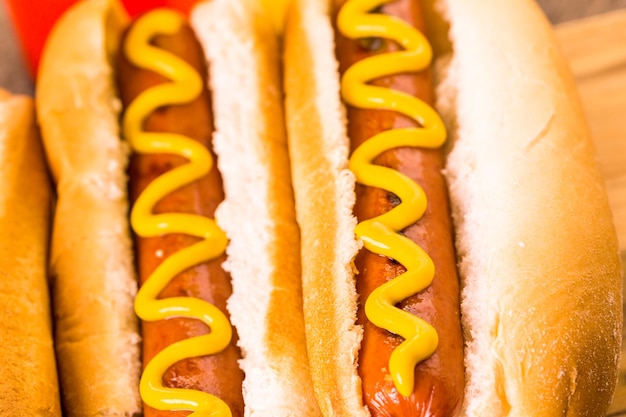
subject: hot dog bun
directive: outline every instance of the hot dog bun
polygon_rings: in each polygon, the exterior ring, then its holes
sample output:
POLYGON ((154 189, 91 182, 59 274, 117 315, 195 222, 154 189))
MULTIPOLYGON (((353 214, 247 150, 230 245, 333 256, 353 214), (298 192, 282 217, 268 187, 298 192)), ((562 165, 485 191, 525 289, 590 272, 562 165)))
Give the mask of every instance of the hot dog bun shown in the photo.
POLYGON ((233 294, 228 303, 231 320, 237 330, 244 359, 239 363, 245 374, 243 387, 246 415, 264 416, 321 415, 312 392, 305 340, 300 281, 300 239, 295 213, 283 112, 278 39, 271 21, 255 1, 214 0, 197 6, 192 14, 192 23, 206 52, 216 128, 214 143, 218 166, 223 178, 225 197, 216 214, 216 219, 229 238, 225 268, 232 274, 233 294))
MULTIPOLYGON (((229 239, 225 268, 231 275, 234 294, 228 304, 243 356, 245 414, 263 416, 320 415, 312 393, 304 334, 301 304, 299 232, 295 217, 284 126, 277 37, 271 22, 254 1, 219 1, 198 7, 193 13, 192 24, 207 54, 216 130, 214 141, 217 163, 223 179, 225 199, 215 217, 229 239)), ((61 288, 61 265, 69 264, 72 253, 84 259, 73 266, 102 270, 101 262, 123 266, 123 275, 94 278, 121 281, 111 289, 97 283, 89 284, 87 291, 123 308, 124 315, 134 319, 131 302, 135 291, 131 249, 128 238, 128 209, 125 172, 128 148, 119 131, 120 108, 111 63, 118 52, 120 35, 129 21, 114 0, 97 0, 80 2, 60 20, 48 41, 39 71, 37 87, 38 110, 47 150, 59 193, 59 210, 56 215, 52 265, 59 276, 56 288, 61 288), (89 251, 91 255, 70 251, 77 238, 69 235, 69 225, 76 227, 80 236, 105 235, 97 246, 73 248, 89 251), (119 231, 113 236, 99 232, 100 228, 119 231)), ((108 331, 117 341, 98 342, 99 347, 115 353, 118 359, 132 359, 132 365, 122 360, 102 359, 104 354, 79 345, 73 352, 60 350, 61 361, 72 361, 83 373, 61 366, 64 388, 71 396, 66 399, 77 415, 97 415, 105 409, 101 404, 86 411, 87 402, 121 401, 128 405, 119 415, 132 415, 142 409, 138 397, 137 336, 127 337, 122 331, 108 331), (96 369, 101 363, 107 370, 96 369), (98 392, 87 389, 97 386, 98 392)), ((122 323, 121 319, 111 321, 112 312, 94 321, 93 313, 80 310, 75 324, 99 331, 122 323)), ((72 297, 59 296, 60 318, 74 308, 79 289, 64 281, 72 297)))
POLYGON ((128 204, 125 172, 128 156, 127 146, 120 141, 118 123, 120 106, 115 94, 114 78, 109 65, 127 18, 117 3, 105 0, 81 2, 62 17, 52 31, 43 54, 36 87, 36 105, 46 153, 55 182, 58 199, 54 219, 50 265, 53 281, 52 292, 55 322, 55 345, 58 358, 64 408, 69 416, 132 415, 142 411, 138 388, 140 371, 138 322, 133 309, 133 299, 137 289, 128 221, 128 204))
POLYGON ((34 107, 31 99, 24 96, 15 96, 0 88, 0 195, 0 245, 3 255, 0 261, 0 305, 4 306, 0 319, 0 331, 2 338, 0 345, 0 354, 5 362, 0 369, 0 414, 7 416, 39 415, 49 417, 60 416, 61 412, 52 334, 52 327, 47 275, 48 243, 52 202, 50 181, 35 120, 34 107))
MULTIPOLYGON (((446 167, 455 222, 462 286, 462 313, 466 345, 467 382, 462 416, 598 416, 606 414, 616 382, 622 321, 621 276, 616 235, 594 151, 569 71, 556 45, 549 23, 531 0, 466 2, 449 0, 430 5, 429 14, 437 58, 452 65, 440 65, 438 105, 448 124, 450 154, 446 167)), ((287 17, 285 35, 285 80, 287 121, 298 218, 307 255, 303 256, 304 310, 314 387, 324 415, 368 415, 361 402, 360 381, 355 367, 361 329, 354 327, 356 296, 350 262, 357 248, 352 232, 354 222, 350 210, 354 197, 347 168, 344 112, 340 103, 330 15, 326 2, 297 1, 287 17), (311 149, 323 149, 311 160, 311 149), (328 269, 319 266, 320 258, 328 269)))
POLYGON ((446 170, 453 202, 460 270, 464 281, 462 304, 466 341, 466 365, 469 379, 465 411, 467 415, 554 416, 560 415, 593 416, 605 415, 611 400, 618 369, 622 322, 621 271, 614 226, 595 152, 569 69, 559 51, 550 26, 534 2, 520 1, 508 2, 484 1, 469 7, 461 1, 447 1, 454 55, 438 92, 453 99, 440 101, 442 113, 449 117, 453 138, 446 170))

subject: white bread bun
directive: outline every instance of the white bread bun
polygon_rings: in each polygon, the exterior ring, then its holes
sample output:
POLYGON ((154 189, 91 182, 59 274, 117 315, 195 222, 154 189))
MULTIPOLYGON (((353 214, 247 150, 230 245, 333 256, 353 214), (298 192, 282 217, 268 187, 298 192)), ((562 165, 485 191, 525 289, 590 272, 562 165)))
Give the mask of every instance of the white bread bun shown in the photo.
POLYGON ((451 25, 450 34, 454 51, 450 66, 439 89, 440 109, 450 122, 452 139, 446 173, 450 188, 462 282, 462 315, 465 332, 467 378, 465 416, 604 416, 612 398, 618 371, 622 320, 621 270, 614 226, 595 152, 572 78, 556 42, 551 27, 535 3, 524 0, 507 1, 484 0, 470 4, 459 0, 446 0, 445 4, 451 25))
POLYGON ((243 382, 245 416, 316 416, 321 415, 313 395, 305 342, 300 279, 300 244, 298 227, 296 222, 283 115, 278 42, 270 19, 254 1, 215 0, 196 7, 192 16, 192 22, 207 55, 215 121, 214 146, 225 189, 225 199, 218 208, 216 219, 229 238, 225 268, 232 276, 233 294, 228 303, 231 320, 237 330, 243 358, 239 363, 246 376, 243 382))
POLYGON ((126 179, 127 147, 120 141, 118 123, 120 104, 115 95, 114 79, 109 65, 126 21, 124 11, 114 0, 81 1, 60 18, 48 39, 42 58, 36 90, 36 104, 48 161, 56 184, 58 199, 54 221, 50 262, 56 335, 55 342, 62 388, 64 409, 68 416, 132 416, 141 412, 141 402, 138 389, 140 369, 138 324, 133 309, 133 301, 137 286, 135 278, 127 214, 128 208, 126 179))
MULTIPOLYGON (((435 51, 453 53, 442 59, 452 61, 438 91, 438 102, 452 137, 446 171, 451 191, 463 289, 462 315, 466 344, 467 387, 462 415, 475 417, 514 416, 605 416, 616 383, 622 322, 621 274, 614 226, 592 144, 569 71, 557 47, 550 25, 532 0, 484 0, 476 2, 449 0, 430 5, 428 26, 433 27, 435 51)), ((361 403, 360 382, 355 368, 359 341, 359 329, 354 329, 356 296, 350 267, 354 249, 351 184, 345 171, 347 154, 333 45, 326 1, 296 1, 286 20, 285 77, 287 123, 297 208, 303 243, 303 286, 306 327, 313 380, 322 411, 329 416, 369 415, 361 403)))
POLYGON ((0 249, 2 253, 0 260, 0 304, 3 310, 0 316, 0 331, 2 338, 0 349, 3 365, 0 370, 0 415, 10 417, 34 416, 61 417, 58 382, 54 352, 47 274, 48 243, 52 203, 51 186, 35 121, 34 106, 30 98, 23 96, 14 96, 0 88, 0 197, 0 249))

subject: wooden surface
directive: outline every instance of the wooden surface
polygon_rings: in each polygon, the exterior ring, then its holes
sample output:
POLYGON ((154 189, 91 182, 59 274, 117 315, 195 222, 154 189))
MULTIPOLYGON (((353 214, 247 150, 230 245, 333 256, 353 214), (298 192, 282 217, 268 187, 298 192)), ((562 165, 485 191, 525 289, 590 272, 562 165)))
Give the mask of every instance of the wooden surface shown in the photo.
POLYGON ((573 21, 557 26, 557 36, 568 59, 575 76, 578 88, 595 141, 611 202, 620 239, 621 250, 626 250, 626 9, 581 20, 573 21))
MULTIPOLYGON (((626 268, 626 8, 595 16, 557 25, 556 32, 564 52, 570 63, 596 144, 602 170, 606 180, 607 189, 613 211, 620 244, 621 255, 626 268)), ((626 416, 626 343, 624 345, 620 377, 613 404, 609 412, 610 416, 626 416)), ((626 332, 622 339, 626 340, 626 332)))
POLYGON ((626 8, 626 0, 536 0, 543 9, 550 20, 555 24, 571 20, 579 19, 593 15, 601 14, 613 10, 621 8, 626 8))

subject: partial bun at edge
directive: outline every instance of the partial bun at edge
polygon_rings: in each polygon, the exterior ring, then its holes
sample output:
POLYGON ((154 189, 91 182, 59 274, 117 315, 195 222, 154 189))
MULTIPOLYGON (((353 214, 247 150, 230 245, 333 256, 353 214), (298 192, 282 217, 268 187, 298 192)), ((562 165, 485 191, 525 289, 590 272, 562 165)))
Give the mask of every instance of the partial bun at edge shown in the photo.
POLYGON ((0 303, 2 310, 0 317, 0 331, 2 338, 0 345, 0 355, 4 362, 0 370, 0 415, 10 417, 33 416, 60 417, 61 413, 58 383, 54 350, 47 273, 47 260, 52 203, 51 186, 40 140, 35 123, 34 106, 30 97, 13 95, 0 88, 0 197, 0 249, 2 253, 0 260, 0 303))

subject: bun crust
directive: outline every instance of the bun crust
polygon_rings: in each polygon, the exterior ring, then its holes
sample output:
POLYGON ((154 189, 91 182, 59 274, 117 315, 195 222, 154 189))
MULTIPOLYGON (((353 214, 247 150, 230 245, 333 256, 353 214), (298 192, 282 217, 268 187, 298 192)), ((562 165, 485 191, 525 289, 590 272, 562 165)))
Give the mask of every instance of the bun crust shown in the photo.
POLYGON ((285 32, 284 78, 286 97, 286 112, 291 164, 296 202, 296 211, 302 239, 302 279, 307 343, 315 392, 324 415, 349 416, 369 416, 362 402, 361 382, 355 367, 362 336, 362 328, 356 324, 357 295, 355 285, 353 260, 360 246, 353 235, 357 219, 351 214, 355 196, 355 178, 348 168, 349 143, 345 126, 345 112, 339 98, 338 65, 334 56, 333 32, 328 16, 328 1, 293 1, 287 17, 285 32))
POLYGON ((51 207, 51 186, 36 125, 32 100, 24 96, 13 96, 0 88, 0 195, 0 249, 3 255, 0 259, 0 303, 4 311, 0 315, 0 331, 2 338, 0 345, 0 356, 4 362, 0 370, 0 415, 12 417, 36 415, 50 417, 61 416, 58 384, 52 336, 52 330, 47 275, 47 262, 51 207))
POLYGON ((78 3, 58 21, 49 38, 41 62, 37 87, 37 110, 48 160, 56 184, 58 199, 54 221, 50 266, 55 313, 56 347, 65 408, 69 416, 132 416, 141 412, 141 402, 138 391, 140 370, 138 325, 133 306, 136 284, 127 216, 128 208, 126 178, 127 148, 119 139, 118 124, 120 105, 115 95, 114 81, 110 63, 127 18, 119 5, 113 1, 95 0, 78 3))
POLYGON ((534 3, 522 0, 504 2, 485 0, 471 5, 459 0, 447 0, 445 4, 451 24, 450 36, 454 51, 451 65, 439 89, 440 109, 449 120, 453 139, 446 169, 451 195, 462 281, 462 311, 466 340, 467 383, 465 409, 466 416, 605 416, 617 379, 622 320, 621 272, 615 229, 592 142, 569 70, 559 51, 550 25, 534 3))

